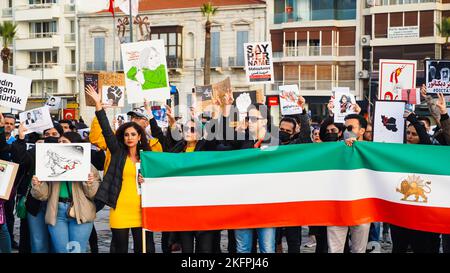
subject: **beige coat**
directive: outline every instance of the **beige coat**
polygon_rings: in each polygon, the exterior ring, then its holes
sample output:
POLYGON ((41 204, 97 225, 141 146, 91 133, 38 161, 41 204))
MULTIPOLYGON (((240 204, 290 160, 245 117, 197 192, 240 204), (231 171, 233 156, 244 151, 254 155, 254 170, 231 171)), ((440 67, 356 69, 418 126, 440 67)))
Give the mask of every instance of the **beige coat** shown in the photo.
MULTIPOLYGON (((72 193, 76 218, 78 224, 95 221, 96 215, 96 207, 93 200, 99 186, 100 180, 99 172, 95 167, 91 165, 91 171, 94 175, 94 181, 89 187, 86 182, 72 182, 72 193)), ((37 186, 33 185, 31 191, 33 197, 41 201, 48 201, 45 218, 45 223, 53 226, 55 225, 58 211, 58 207, 60 188, 61 182, 43 182, 37 186)))

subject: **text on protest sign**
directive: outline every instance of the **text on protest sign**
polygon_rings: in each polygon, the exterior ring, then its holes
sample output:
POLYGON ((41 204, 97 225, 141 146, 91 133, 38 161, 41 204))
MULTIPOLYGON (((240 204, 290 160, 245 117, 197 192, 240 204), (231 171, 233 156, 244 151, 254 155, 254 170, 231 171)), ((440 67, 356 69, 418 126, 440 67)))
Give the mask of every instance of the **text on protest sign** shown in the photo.
POLYGON ((247 81, 250 83, 274 83, 274 77, 272 55, 272 51, 271 42, 261 42, 259 43, 244 43, 245 68, 246 72, 247 81))
POLYGON ((0 73, 0 105, 6 107, 12 108, 23 111, 26 106, 28 97, 30 93, 31 85, 31 79, 4 73, 0 73))

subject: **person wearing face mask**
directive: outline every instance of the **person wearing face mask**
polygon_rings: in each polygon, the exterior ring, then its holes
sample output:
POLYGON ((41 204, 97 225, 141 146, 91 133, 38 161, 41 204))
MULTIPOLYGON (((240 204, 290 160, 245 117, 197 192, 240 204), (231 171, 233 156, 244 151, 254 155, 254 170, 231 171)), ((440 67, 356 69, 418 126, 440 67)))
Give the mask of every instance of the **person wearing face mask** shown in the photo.
MULTIPOLYGON (((128 241, 130 230, 132 234, 134 246, 134 253, 142 253, 143 248, 142 227, 142 220, 141 197, 138 193, 136 182, 136 163, 140 163, 140 151, 150 151, 146 135, 142 126, 135 122, 129 122, 125 123, 114 133, 110 125, 105 111, 102 106, 100 95, 90 88, 85 91, 92 98, 95 103, 96 112, 95 113, 108 149, 111 154, 111 158, 103 180, 96 194, 95 199, 110 207, 110 225, 112 234, 112 238, 110 251, 113 253, 128 253, 128 241)), ((155 249, 152 232, 146 232, 146 246, 147 253, 154 253, 155 249)))
MULTIPOLYGON (((368 241, 370 227, 370 223, 366 223, 361 225, 351 226, 331 226, 327 227, 327 232, 329 251, 331 253, 343 253, 348 232, 350 233, 351 247, 351 253, 365 253, 368 241)), ((367 128, 367 121, 361 116, 357 114, 350 114, 345 117, 345 130, 343 134, 346 145, 351 146, 357 141, 363 141, 364 134, 367 128)))
POLYGON ((325 119, 321 125, 320 127, 319 136, 321 141, 324 142, 333 142, 338 141, 342 139, 343 129, 343 125, 339 123, 334 123, 334 119, 332 117, 328 117, 330 118, 325 119))
MULTIPOLYGON (((100 180, 99 174, 96 168, 91 165, 91 170, 88 180, 83 182, 42 182, 34 175, 32 179, 32 188, 31 193, 33 197, 41 201, 47 201, 47 205, 45 217, 45 222, 48 226, 51 241, 56 253, 68 253, 67 245, 71 242, 76 242, 80 247, 80 253, 85 253, 87 245, 93 226, 93 222, 96 216, 96 207, 93 199, 98 188, 100 180), (71 203, 73 211, 71 215, 71 203)), ((59 143, 79 143, 83 142, 80 135, 74 132, 65 132, 59 139, 59 143)))
MULTIPOLYGON (((49 253, 51 249, 51 243, 49 239, 49 235, 47 226, 45 223, 46 202, 42 202, 36 199, 30 194, 31 184, 31 179, 35 172, 36 151, 34 147, 27 150, 26 133, 27 130, 22 122, 19 127, 19 138, 11 145, 7 145, 7 147, 11 153, 13 162, 17 163, 20 165, 18 173, 21 173, 21 167, 23 171, 23 173, 21 184, 25 183, 28 187, 25 204, 26 212, 26 216, 29 232, 31 251, 33 253, 49 253)), ((43 131, 43 139, 39 142, 50 143, 58 143, 58 139, 64 132, 59 123, 53 121, 53 127, 43 131)), ((3 146, 0 139, 0 147, 3 146)))

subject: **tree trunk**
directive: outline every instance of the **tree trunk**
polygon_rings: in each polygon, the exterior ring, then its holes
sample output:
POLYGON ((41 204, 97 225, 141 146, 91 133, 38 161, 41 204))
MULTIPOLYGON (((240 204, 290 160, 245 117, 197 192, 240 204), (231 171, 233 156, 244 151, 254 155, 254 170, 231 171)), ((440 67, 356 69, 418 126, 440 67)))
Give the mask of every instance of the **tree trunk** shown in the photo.
POLYGON ((6 47, 1 50, 1 59, 3 63, 3 73, 8 73, 9 71, 9 65, 8 61, 9 61, 10 52, 9 48, 6 47))
POLYGON ((211 70, 210 72, 211 62, 211 22, 208 20, 205 25, 205 45, 204 66, 204 85, 209 85, 210 83, 210 76, 211 70))

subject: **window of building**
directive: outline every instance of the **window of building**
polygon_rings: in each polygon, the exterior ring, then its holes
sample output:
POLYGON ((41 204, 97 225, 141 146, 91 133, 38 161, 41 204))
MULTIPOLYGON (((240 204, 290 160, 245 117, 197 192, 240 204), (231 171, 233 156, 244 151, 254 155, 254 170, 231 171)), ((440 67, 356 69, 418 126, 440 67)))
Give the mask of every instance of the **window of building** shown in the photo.
POLYGON ((50 95, 58 93, 58 81, 56 80, 43 80, 45 81, 40 80, 36 80, 32 82, 31 91, 32 96, 41 96, 43 91, 44 93, 45 94, 50 95))
POLYGON ((221 66, 220 51, 220 32, 212 32, 211 35, 211 67, 219 67, 221 66))
POLYGON ((238 66, 244 66, 245 61, 244 54, 244 43, 247 43, 248 41, 248 31, 237 31, 236 56, 236 61, 238 66))
POLYGON ((106 70, 105 55, 105 37, 95 37, 94 40, 94 65, 93 69, 96 70, 106 70))
POLYGON ((164 27, 151 27, 151 40, 159 39, 163 39, 166 52, 167 62, 169 67, 177 67, 181 64, 182 58, 182 45, 183 47, 182 38, 182 26, 166 26, 168 27, 162 26, 164 27))
POLYGON ((31 38, 41 38, 50 37, 56 33, 57 33, 57 22, 55 21, 49 21, 47 22, 35 22, 29 23, 30 33, 31 38))
POLYGON ((53 50, 49 51, 33 51, 29 53, 30 55, 30 67, 33 68, 37 67, 41 67, 43 63, 47 65, 53 65, 58 63, 58 57, 57 50, 53 50))

